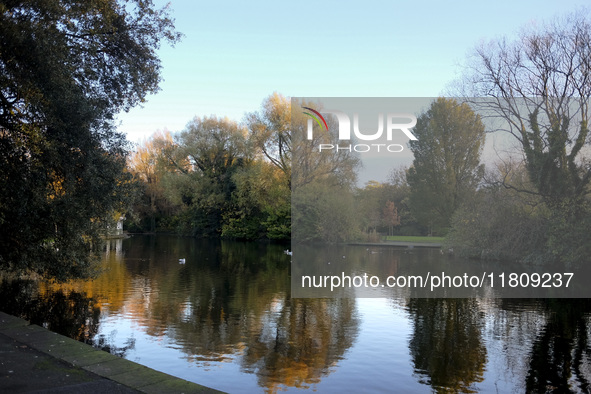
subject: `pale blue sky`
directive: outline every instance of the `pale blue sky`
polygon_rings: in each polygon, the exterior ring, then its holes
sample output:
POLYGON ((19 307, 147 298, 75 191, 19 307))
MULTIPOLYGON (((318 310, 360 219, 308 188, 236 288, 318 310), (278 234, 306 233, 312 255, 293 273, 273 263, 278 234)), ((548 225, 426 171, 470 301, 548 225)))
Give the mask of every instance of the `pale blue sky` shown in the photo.
MULTIPOLYGON (((129 140, 136 142, 161 129, 179 132, 195 116, 218 115, 241 121, 245 113, 258 110, 263 100, 274 91, 287 96, 408 97, 431 97, 441 95, 449 83, 457 77, 467 53, 480 41, 505 36, 514 37, 522 26, 542 22, 556 15, 570 12, 585 4, 583 0, 455 1, 306 1, 291 2, 277 1, 212 1, 170 0, 177 29, 186 35, 175 48, 163 47, 159 52, 162 60, 164 80, 159 93, 149 97, 144 106, 120 115, 120 130, 127 133, 129 140)), ((166 1, 154 0, 160 8, 166 1)))

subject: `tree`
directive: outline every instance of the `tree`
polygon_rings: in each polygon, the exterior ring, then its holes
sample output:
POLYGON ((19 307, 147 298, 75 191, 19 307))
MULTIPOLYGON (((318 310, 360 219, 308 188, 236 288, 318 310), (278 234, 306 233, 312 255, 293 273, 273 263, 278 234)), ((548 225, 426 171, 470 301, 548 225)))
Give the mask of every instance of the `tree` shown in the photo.
POLYGON ((128 165, 130 171, 143 187, 143 198, 134 205, 134 213, 139 221, 138 225, 141 230, 147 230, 151 232, 155 232, 157 228, 157 220, 165 216, 173 216, 174 206, 165 197, 164 185, 162 184, 162 180, 170 166, 168 159, 168 153, 174 148, 174 144, 172 136, 169 131, 157 131, 150 138, 143 141, 132 154, 129 160, 128 165), (149 223, 141 223, 146 220, 149 223))
POLYGON ((91 267, 90 246, 98 244, 98 230, 114 210, 126 210, 121 205, 129 194, 125 189, 129 184, 129 174, 124 173, 127 145, 124 136, 115 131, 112 120, 114 115, 143 101, 148 93, 157 92, 160 75, 160 63, 155 51, 163 39, 173 43, 180 38, 165 10, 156 10, 151 1, 133 1, 123 4, 109 0, 69 2, 16 0, 0 4, 0 186, 0 267, 17 271, 31 271, 60 278, 88 275, 91 267))
POLYGON ((325 183, 318 181, 309 183, 292 192, 292 241, 301 242, 315 242, 334 243, 348 241, 358 238, 360 223, 358 212, 359 207, 356 203, 351 189, 331 183, 330 179, 325 183))
POLYGON ((475 190, 481 177, 483 168, 479 162, 485 139, 485 131, 480 116, 476 115, 466 103, 459 104, 455 99, 438 98, 431 105, 428 111, 418 117, 417 124, 413 131, 418 140, 410 141, 410 148, 414 155, 413 166, 408 170, 407 179, 411 189, 410 203, 413 214, 421 224, 429 228, 429 232, 445 232, 450 225, 452 216, 461 203, 470 197, 475 190))
POLYGON ((307 139, 307 126, 309 117, 305 113, 304 107, 313 107, 320 111, 322 107, 317 103, 310 103, 293 100, 291 121, 292 133, 292 167, 291 171, 292 213, 292 240, 301 241, 320 241, 332 243, 350 240, 358 236, 358 224, 353 191, 360 162, 355 152, 344 149, 319 152, 318 148, 319 144, 340 144, 336 133, 338 129, 336 117, 327 115, 328 130, 313 125, 314 130, 312 139, 307 139))
POLYGON ((525 379, 525 391, 530 392, 540 392, 547 391, 550 386, 554 392, 588 392, 590 388, 589 373, 584 367, 586 360, 589 356, 589 349, 587 345, 589 341, 586 318, 590 309, 588 300, 584 299, 559 300, 553 299, 544 299, 541 306, 546 314, 547 319, 533 342, 527 375, 525 379))
POLYGON ((221 236, 233 238, 250 239, 260 239, 266 237, 270 239, 289 239, 291 233, 290 222, 290 194, 288 183, 285 179, 286 175, 278 168, 265 160, 256 160, 250 166, 241 168, 233 175, 232 180, 236 187, 232 195, 231 204, 232 208, 225 218, 221 236))
POLYGON ((313 125, 314 132, 311 139, 307 138, 307 126, 309 118, 305 113, 304 107, 314 107, 318 112, 322 110, 321 104, 305 102, 294 101, 291 120, 292 134, 292 152, 291 191, 296 192, 298 188, 317 182, 330 186, 346 189, 352 189, 357 179, 357 171, 361 164, 357 152, 352 152, 347 149, 336 149, 319 152, 318 147, 322 144, 340 145, 347 145, 339 140, 337 133, 338 127, 338 120, 333 114, 326 117, 328 130, 313 125))
POLYGON ((162 221, 182 233, 200 237, 206 236, 253 240, 267 237, 273 239, 287 239, 290 234, 290 199, 288 175, 272 162, 259 150, 253 148, 261 140, 248 134, 246 127, 228 119, 212 116, 193 119, 183 132, 173 137, 169 135, 156 135, 139 147, 130 162, 133 173, 143 182, 145 193, 143 200, 134 207, 138 215, 153 218, 162 216, 166 207, 170 216, 162 221))
POLYGON ((168 195, 174 202, 185 205, 187 209, 187 225, 194 236, 221 236, 224 217, 231 211, 231 205, 232 195, 236 188, 233 177, 240 169, 248 166, 252 160, 248 145, 246 129, 227 118, 218 118, 213 116, 201 118, 196 117, 177 138, 176 150, 171 156, 171 162, 175 164, 178 171, 169 175, 165 182, 170 185, 168 195))
MULTIPOLYGON (((261 110, 247 115, 247 123, 250 133, 249 140, 259 156, 282 172, 284 176, 276 178, 286 182, 287 192, 291 191, 292 202, 291 209, 296 208, 296 213, 282 206, 268 210, 267 229, 284 237, 286 232, 286 220, 291 219, 298 229, 291 234, 302 235, 301 239, 309 240, 314 239, 334 240, 347 238, 351 231, 351 220, 338 220, 343 224, 336 227, 335 222, 322 224, 320 219, 349 217, 352 187, 356 176, 355 171, 359 161, 352 153, 344 150, 318 153, 315 147, 321 141, 330 142, 336 140, 336 136, 326 132, 319 131, 311 142, 304 138, 308 118, 304 114, 300 105, 316 105, 316 104, 293 102, 278 93, 274 93, 263 102, 261 110), (330 204, 336 200, 340 204, 330 204), (339 214, 339 209, 346 211, 339 214)), ((329 117, 328 122, 336 130, 335 120, 329 117)))
POLYGON ((247 123, 250 133, 250 137, 254 147, 258 148, 270 162, 284 172, 289 183, 291 175, 291 155, 292 151, 291 144, 292 140, 291 125, 291 103, 289 99, 276 92, 263 101, 261 111, 252 113, 246 115, 247 123))
POLYGON ((391 169, 386 183, 388 198, 390 200, 395 204, 400 222, 394 230, 397 234, 404 235, 417 235, 421 234, 421 227, 417 222, 410 209, 410 199, 411 191, 407 179, 408 167, 400 167, 391 169))
POLYGON ((191 168, 187 170, 209 178, 216 178, 221 180, 227 178, 228 172, 235 166, 240 165, 249 160, 249 153, 247 148, 246 129, 227 118, 214 117, 194 118, 180 135, 178 144, 181 148, 181 155, 188 157, 191 168))
MULTIPOLYGON (((590 209, 588 199, 591 170, 584 148, 589 142, 589 102, 591 95, 591 27, 588 11, 582 10, 537 28, 526 29, 515 42, 504 39, 481 45, 476 49, 464 79, 469 89, 466 93, 486 99, 474 101, 479 108, 502 122, 499 129, 513 136, 521 148, 528 174, 534 187, 531 191, 519 190, 525 193, 534 193, 540 196, 550 211, 552 227, 549 232, 549 248, 559 259, 568 256, 573 261, 588 255, 590 242, 588 231, 590 209)), ((503 187, 516 188, 509 182, 503 182, 503 187)))
POLYGON ((398 214, 398 210, 393 201, 388 200, 385 205, 383 209, 383 220, 385 224, 388 228, 388 235, 393 235, 393 227, 400 225, 400 217, 398 214))
POLYGON ((534 190, 523 163, 507 161, 498 164, 494 169, 488 170, 485 176, 486 182, 479 190, 475 198, 457 210, 452 221, 452 228, 445 241, 459 254, 473 258, 492 259, 510 261, 539 262, 547 255, 544 245, 547 240, 548 225, 547 210, 539 196, 534 193, 521 193, 516 190, 534 190), (502 182, 510 183, 516 189, 503 187, 502 182))
POLYGON ((369 237, 376 237, 383 213, 383 206, 387 198, 385 190, 385 185, 373 180, 369 180, 363 188, 356 190, 356 204, 358 208, 359 218, 359 226, 364 233, 369 237))
MULTIPOLYGON (((346 150, 336 150, 330 153, 317 154, 316 148, 320 142, 333 143, 337 141, 336 135, 320 130, 315 134, 314 139, 309 141, 304 139, 308 116, 304 115, 302 107, 308 105, 319 107, 316 103, 301 103, 295 100, 293 107, 291 101, 278 93, 274 93, 263 102, 261 111, 247 115, 247 123, 250 133, 250 138, 253 147, 258 149, 267 160, 284 172, 289 183, 290 190, 294 190, 299 186, 312 182, 317 179, 331 177, 341 185, 354 183, 359 162, 355 156, 346 150)), ((328 117, 327 121, 331 129, 338 129, 335 117, 328 117)))

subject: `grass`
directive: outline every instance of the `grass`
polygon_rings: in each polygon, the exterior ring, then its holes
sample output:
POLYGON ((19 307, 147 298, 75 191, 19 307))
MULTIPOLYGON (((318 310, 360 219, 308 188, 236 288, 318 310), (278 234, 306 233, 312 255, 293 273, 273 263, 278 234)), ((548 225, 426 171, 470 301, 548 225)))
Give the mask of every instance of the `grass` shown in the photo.
POLYGON ((445 237, 415 236, 388 236, 384 238, 387 241, 413 242, 430 243, 442 243, 445 237))

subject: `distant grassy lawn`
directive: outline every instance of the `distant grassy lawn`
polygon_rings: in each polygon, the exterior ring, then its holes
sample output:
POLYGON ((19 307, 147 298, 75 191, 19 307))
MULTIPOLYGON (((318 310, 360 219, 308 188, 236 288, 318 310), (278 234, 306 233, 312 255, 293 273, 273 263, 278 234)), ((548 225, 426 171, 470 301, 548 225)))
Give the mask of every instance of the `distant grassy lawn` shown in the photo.
POLYGON ((388 241, 414 242, 433 243, 439 243, 443 242, 444 238, 442 237, 415 236, 387 236, 386 239, 388 241))

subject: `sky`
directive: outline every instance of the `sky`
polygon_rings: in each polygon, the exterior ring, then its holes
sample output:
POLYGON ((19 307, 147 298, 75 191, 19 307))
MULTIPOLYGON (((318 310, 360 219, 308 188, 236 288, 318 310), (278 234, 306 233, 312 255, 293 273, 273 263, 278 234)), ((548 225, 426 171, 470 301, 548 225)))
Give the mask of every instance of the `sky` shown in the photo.
MULTIPOLYGON (((450 83, 459 77, 468 54, 480 42, 505 36, 514 38, 523 26, 539 24, 555 16, 571 12, 584 5, 584 0, 533 0, 483 2, 477 1, 345 1, 215 1, 171 0, 170 5, 176 28, 186 36, 173 48, 164 44, 158 52, 162 62, 162 76, 161 91, 149 97, 146 103, 118 116, 118 129, 126 133, 131 142, 140 142, 159 130, 182 131, 192 118, 213 115, 241 122, 245 114, 259 110, 263 100, 275 91, 289 97, 436 97, 445 93, 450 83)), ((153 0, 158 8, 165 6, 167 1, 153 0)))

